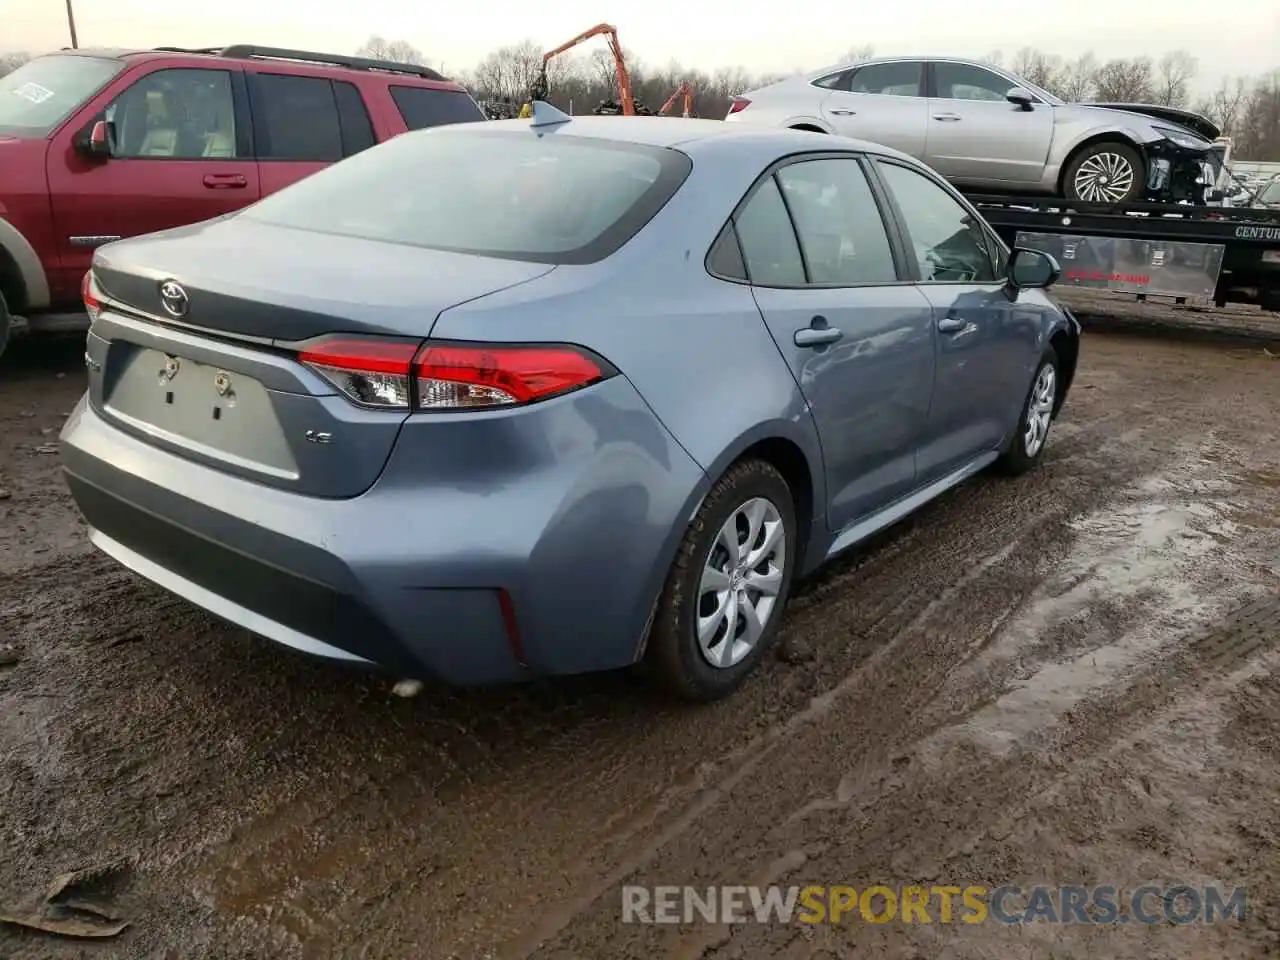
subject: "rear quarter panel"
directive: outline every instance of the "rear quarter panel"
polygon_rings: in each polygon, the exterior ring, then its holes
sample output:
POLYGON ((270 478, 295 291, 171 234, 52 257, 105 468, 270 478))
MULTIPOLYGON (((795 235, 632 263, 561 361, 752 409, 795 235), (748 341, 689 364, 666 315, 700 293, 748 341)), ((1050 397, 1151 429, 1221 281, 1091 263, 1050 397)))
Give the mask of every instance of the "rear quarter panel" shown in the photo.
POLYGON ((629 601, 632 621, 643 626, 689 520, 712 482, 752 443, 769 438, 785 438, 800 448, 817 483, 810 502, 823 505, 821 458, 816 433, 799 388, 761 318, 748 287, 714 279, 705 271, 704 257, 735 204, 776 154, 709 145, 694 155, 694 171, 679 193, 638 235, 603 263, 578 267, 560 267, 541 280, 444 311, 431 332, 435 338, 568 342, 587 346, 611 361, 634 386, 654 415, 702 470, 696 483, 680 491, 651 491, 649 521, 630 546, 647 571, 629 601))

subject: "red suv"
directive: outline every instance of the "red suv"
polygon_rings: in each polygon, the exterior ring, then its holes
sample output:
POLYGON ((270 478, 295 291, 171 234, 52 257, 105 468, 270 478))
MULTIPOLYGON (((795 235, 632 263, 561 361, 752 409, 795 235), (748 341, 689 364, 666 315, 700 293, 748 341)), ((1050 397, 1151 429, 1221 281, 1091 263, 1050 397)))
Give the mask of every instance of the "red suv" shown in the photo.
POLYGON ((427 67, 300 51, 239 45, 221 49, 69 50, 36 58, 0 80, 0 352, 10 330, 74 330, 89 324, 79 298, 81 283, 96 248, 111 241, 229 214, 327 165, 408 130, 487 118, 466 90, 427 67))

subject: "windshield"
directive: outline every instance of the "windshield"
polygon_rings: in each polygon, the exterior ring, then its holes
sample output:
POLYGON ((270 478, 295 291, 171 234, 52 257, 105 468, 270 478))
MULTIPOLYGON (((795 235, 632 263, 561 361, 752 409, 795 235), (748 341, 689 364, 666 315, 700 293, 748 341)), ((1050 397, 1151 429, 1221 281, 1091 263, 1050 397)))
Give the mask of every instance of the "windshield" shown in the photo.
POLYGON ((312 175, 246 209, 245 218, 279 226, 466 253, 554 264, 589 263, 609 255, 638 232, 680 187, 692 166, 687 156, 674 150, 623 142, 575 137, 561 130, 539 136, 529 129, 483 130, 479 124, 462 124, 406 133, 312 175))
POLYGON ((1265 203, 1275 203, 1280 204, 1280 180, 1274 180, 1267 184, 1259 195, 1259 200, 1265 203))
POLYGON ((70 114, 124 68, 126 64, 119 60, 76 55, 49 55, 34 59, 16 70, 0 78, 0 135, 45 137, 70 114))

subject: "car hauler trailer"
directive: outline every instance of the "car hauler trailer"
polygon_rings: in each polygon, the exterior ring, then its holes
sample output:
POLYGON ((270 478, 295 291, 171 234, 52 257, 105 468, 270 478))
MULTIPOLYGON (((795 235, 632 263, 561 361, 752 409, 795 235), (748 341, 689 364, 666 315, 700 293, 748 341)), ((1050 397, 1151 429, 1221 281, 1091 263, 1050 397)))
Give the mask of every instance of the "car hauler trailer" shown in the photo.
POLYGON ((1063 268, 1060 284, 1149 296, 1170 297, 1178 301, 1211 299, 1220 308, 1229 302, 1255 304, 1272 311, 1280 311, 1280 211, 1187 204, 1133 203, 1113 205, 1020 196, 968 194, 970 200, 1008 244, 1041 250, 1055 256, 1063 268))

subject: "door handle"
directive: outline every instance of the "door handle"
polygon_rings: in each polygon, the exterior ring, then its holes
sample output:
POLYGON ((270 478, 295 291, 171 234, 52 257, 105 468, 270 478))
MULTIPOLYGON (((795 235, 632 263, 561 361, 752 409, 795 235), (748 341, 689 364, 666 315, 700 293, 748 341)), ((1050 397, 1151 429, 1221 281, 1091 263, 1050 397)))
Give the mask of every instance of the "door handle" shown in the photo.
POLYGON ((202 180, 204 187, 212 189, 234 189, 247 187, 248 181, 244 175, 238 174, 206 174, 202 180))
POLYGON ((937 324, 937 328, 940 332, 947 333, 954 333, 962 331, 968 326, 968 322, 962 319, 952 316, 948 316, 939 320, 937 324))
POLYGON ((833 109, 829 112, 834 115, 843 116, 851 116, 856 114, 856 111, 847 109, 833 109))
POLYGON ((793 336, 793 342, 798 347, 817 347, 831 344, 836 342, 843 337, 842 331, 837 328, 830 327, 825 317, 815 315, 809 327, 796 330, 793 336))
POLYGON ((950 122, 960 121, 962 119, 960 116, 953 114, 939 114, 934 115, 934 119, 939 121, 950 122))

